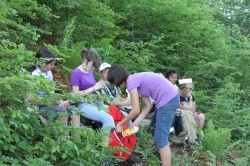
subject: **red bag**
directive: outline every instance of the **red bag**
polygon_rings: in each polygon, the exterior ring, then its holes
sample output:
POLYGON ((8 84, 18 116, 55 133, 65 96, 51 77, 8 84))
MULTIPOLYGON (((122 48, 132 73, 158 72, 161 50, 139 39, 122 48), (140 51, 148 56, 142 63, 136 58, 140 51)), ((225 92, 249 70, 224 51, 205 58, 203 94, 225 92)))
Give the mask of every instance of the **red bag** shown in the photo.
MULTIPOLYGON (((115 151, 114 155, 119 157, 119 158, 123 160, 127 160, 130 156, 133 150, 136 143, 136 135, 134 134, 130 136, 124 138, 121 133, 117 134, 114 129, 110 135, 111 142, 109 143, 110 147, 123 147, 128 148, 129 152, 128 153, 123 151, 115 151)), ((109 114, 114 118, 115 124, 117 124, 124 119, 124 117, 119 109, 115 106, 109 106, 109 114)), ((123 130, 128 129, 127 124, 124 124, 123 126, 123 130)))

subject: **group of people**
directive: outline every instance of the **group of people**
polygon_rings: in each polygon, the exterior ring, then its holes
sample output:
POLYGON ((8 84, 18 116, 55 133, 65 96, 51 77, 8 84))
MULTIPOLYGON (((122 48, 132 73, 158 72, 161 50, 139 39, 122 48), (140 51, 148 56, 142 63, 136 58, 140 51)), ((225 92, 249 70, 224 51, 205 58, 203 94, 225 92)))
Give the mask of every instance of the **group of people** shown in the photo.
MULTIPOLYGON (((161 162, 163 166, 171 165, 171 152, 168 138, 175 112, 183 102, 183 106, 189 106, 189 101, 194 101, 194 97, 190 93, 186 93, 186 97, 182 95, 182 91, 178 90, 175 85, 176 80, 172 82, 171 78, 173 74, 167 79, 157 74, 150 72, 144 72, 131 74, 121 65, 111 65, 107 63, 101 64, 101 58, 94 50, 83 49, 80 53, 83 62, 71 72, 70 79, 70 86, 71 84, 73 94, 85 95, 92 94, 105 94, 111 96, 110 105, 115 105, 119 107, 125 117, 121 122, 115 125, 113 118, 104 110, 99 110, 97 105, 102 105, 101 109, 109 107, 101 101, 95 104, 84 102, 78 103, 77 107, 84 117, 102 123, 102 128, 107 134, 103 141, 103 146, 109 146, 109 134, 114 128, 118 134, 122 132, 124 123, 131 127, 138 126, 143 119, 148 115, 152 107, 151 99, 153 99, 156 105, 155 118, 155 122, 154 141, 159 150, 161 162), (94 71, 98 69, 103 80, 97 81, 95 80, 94 71), (124 88, 128 93, 126 97, 122 97, 120 88, 124 88), (141 107, 140 101, 144 102, 142 110, 141 107), (180 100, 180 95, 184 97, 184 101, 180 100), (134 122, 130 121, 136 117, 134 122)), ((32 75, 41 76, 52 81, 53 77, 51 71, 55 64, 56 56, 53 52, 46 48, 42 48, 37 52, 36 56, 41 63, 36 68, 32 73, 32 75)), ((47 106, 39 106, 39 110, 42 112, 47 110, 51 110, 58 115, 66 110, 66 111, 72 115, 72 124, 77 127, 80 126, 79 116, 74 113, 74 111, 67 109, 70 103, 67 101, 60 101, 57 106, 53 107, 47 106)), ((199 116, 202 114, 197 114, 197 122, 202 127, 205 123, 200 121, 199 116)), ((61 120, 65 124, 68 118, 63 117, 61 120)), ((44 95, 41 91, 40 98, 44 95)), ((191 107, 195 110, 195 105, 191 107)))

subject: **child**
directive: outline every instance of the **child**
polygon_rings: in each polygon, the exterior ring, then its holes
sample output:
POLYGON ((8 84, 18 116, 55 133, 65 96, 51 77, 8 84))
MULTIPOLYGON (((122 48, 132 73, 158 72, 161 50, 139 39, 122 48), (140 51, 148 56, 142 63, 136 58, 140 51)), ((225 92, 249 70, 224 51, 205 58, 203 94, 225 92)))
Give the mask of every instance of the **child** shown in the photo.
MULTIPOLYGON (((52 51, 47 48, 43 47, 45 48, 42 48, 37 52, 36 57, 40 63, 40 65, 35 67, 35 69, 32 73, 33 76, 40 76, 51 81, 53 81, 53 76, 51 70, 52 68, 53 70, 56 60, 56 56, 52 51)), ((47 119, 53 119, 53 117, 48 117, 48 112, 47 111, 53 111, 53 114, 59 118, 62 123, 67 124, 68 122, 68 117, 60 117, 59 114, 63 113, 66 109, 68 113, 73 114, 72 121, 72 125, 76 127, 79 127, 80 125, 80 117, 74 114, 72 110, 67 108, 70 105, 68 100, 64 100, 66 101, 61 101, 57 104, 53 106, 43 105, 39 105, 38 108, 41 113, 40 114, 47 119), (47 113, 45 113, 43 112, 47 112, 47 113)), ((46 92, 45 91, 41 91, 41 93, 37 96, 41 99, 44 97, 46 92)))
MULTIPOLYGON (((87 95, 91 93, 96 94, 96 91, 104 87, 104 82, 102 81, 96 82, 95 78, 94 77, 94 70, 99 68, 100 64, 100 56, 95 52, 96 51, 83 49, 80 53, 82 59, 82 63, 76 68, 72 71, 70 78, 70 83, 72 87, 73 94, 87 95)), ((102 145, 105 147, 109 145, 109 134, 112 128, 116 127, 115 126, 114 120, 112 116, 103 110, 99 110, 97 105, 94 105, 90 103, 85 102, 83 103, 79 103, 78 105, 79 111, 83 113, 82 116, 83 116, 88 119, 94 120, 102 123, 102 127, 105 132, 107 132, 107 136, 103 139, 102 145)), ((100 103, 96 104, 100 104, 104 106, 104 104, 100 103)))

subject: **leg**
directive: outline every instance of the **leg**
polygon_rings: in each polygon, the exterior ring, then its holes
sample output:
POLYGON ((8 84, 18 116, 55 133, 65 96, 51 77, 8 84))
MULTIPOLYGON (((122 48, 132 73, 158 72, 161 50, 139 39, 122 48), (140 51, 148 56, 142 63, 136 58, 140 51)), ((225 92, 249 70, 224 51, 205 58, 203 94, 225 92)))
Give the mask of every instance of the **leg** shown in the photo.
POLYGON ((155 136, 154 135, 156 145, 159 149, 162 166, 170 166, 171 164, 171 150, 169 146, 168 138, 175 110, 178 108, 179 104, 179 95, 176 96, 176 97, 161 107, 157 109, 156 121, 155 136))
POLYGON ((195 118, 195 120, 199 128, 203 129, 205 121, 205 115, 203 113, 197 112, 197 114, 195 118))
POLYGON ((80 112, 82 112, 82 115, 87 118, 93 120, 100 122, 103 124, 103 129, 107 131, 109 131, 113 128, 115 128, 115 125, 113 117, 106 112, 102 110, 98 110, 98 107, 94 105, 87 103, 80 103, 78 106, 80 112))
POLYGON ((160 148, 160 155, 162 166, 170 166, 171 164, 171 150, 169 145, 166 145, 162 148, 160 148))

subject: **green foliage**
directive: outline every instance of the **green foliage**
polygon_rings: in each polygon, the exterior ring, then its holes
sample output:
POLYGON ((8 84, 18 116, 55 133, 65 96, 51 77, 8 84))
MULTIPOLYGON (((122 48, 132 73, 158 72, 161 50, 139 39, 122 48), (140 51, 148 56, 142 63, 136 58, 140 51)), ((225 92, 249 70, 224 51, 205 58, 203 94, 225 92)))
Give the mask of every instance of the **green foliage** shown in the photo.
POLYGON ((80 52, 84 47, 85 49, 85 43, 81 42, 75 44, 69 49, 65 50, 64 54, 68 56, 65 60, 64 66, 68 68, 69 69, 68 71, 69 73, 75 68, 79 66, 82 62, 81 55, 80 57, 80 52))
POLYGON ((204 150, 206 150, 210 151, 216 156, 217 160, 226 155, 225 152, 225 150, 230 142, 230 136, 231 138, 230 130, 228 129, 218 128, 220 129, 215 129, 215 127, 212 120, 210 120, 205 131, 204 137, 202 138, 201 145, 204 150))
POLYGON ((53 0, 53 2, 45 0, 38 0, 38 4, 45 4, 52 9, 54 14, 60 16, 60 19, 54 19, 52 24, 47 24, 51 29, 52 33, 57 36, 57 40, 53 42, 60 43, 65 35, 64 30, 70 23, 74 17, 76 22, 74 32, 72 35, 72 40, 74 43, 81 42, 88 42, 88 47, 93 43, 103 38, 108 36, 117 30, 115 24, 114 26, 115 17, 114 13, 107 5, 103 3, 98 0, 83 0, 85 1, 79 0, 72 1, 66 0, 53 0))
POLYGON ((147 161, 148 165, 159 165, 160 163, 160 161, 158 157, 157 156, 158 151, 157 150, 153 142, 153 139, 151 134, 143 130, 139 130, 139 132, 137 134, 137 146, 135 148, 135 152, 136 152, 141 155, 143 160, 147 161))
POLYGON ((217 120, 214 122, 217 127, 228 128, 232 130, 232 134, 233 138, 242 138, 249 136, 249 112, 249 108, 245 106, 240 102, 243 102, 239 99, 241 99, 242 95, 245 95, 243 91, 239 89, 239 84, 233 83, 232 79, 229 76, 228 79, 226 79, 224 83, 224 87, 219 90, 216 94, 216 96, 214 99, 214 104, 215 104, 214 108, 210 110, 208 114, 208 118, 215 119, 217 120))
MULTIPOLYGON (((97 165, 103 160, 111 157, 110 149, 101 149, 99 143, 103 133, 93 131, 85 127, 77 129, 61 125, 59 122, 50 122, 46 125, 41 124, 35 112, 27 112, 27 107, 35 107, 24 100, 31 94, 35 96, 42 89, 46 88, 50 91, 59 88, 57 84, 49 84, 46 80, 39 78, 32 78, 26 69, 37 63, 34 57, 34 53, 28 49, 37 50, 40 43, 55 51, 62 63, 64 58, 66 63, 61 67, 69 73, 82 62, 79 53, 82 48, 94 48, 101 56, 103 61, 122 64, 132 72, 147 71, 164 72, 168 69, 176 69, 181 75, 185 74, 193 78, 196 89, 195 93, 198 109, 206 113, 207 119, 213 119, 214 126, 209 122, 202 139, 202 150, 206 152, 207 165, 214 165, 220 163, 226 164, 243 165, 249 161, 249 138, 250 134, 249 87, 250 76, 248 70, 250 61, 249 50, 249 38, 241 33, 249 35, 247 6, 249 8, 249 1, 226 1, 214 2, 204 0, 164 1, 159 0, 153 1, 142 0, 138 1, 91 0, 81 1, 55 0, 51 1, 41 0, 6 1, 2 0, 0 4, 0 39, 0 122, 1 126, 0 145, 0 165, 7 165, 97 165), (65 132, 80 133, 82 142, 74 137, 65 137, 65 132), (231 156, 231 148, 242 155, 235 159, 231 156), (225 142, 230 140, 230 132, 233 143, 227 142, 229 147, 225 148, 225 142), (219 143, 218 135, 225 139, 219 143), (231 18, 225 15, 230 14, 231 18)), ((158 165, 157 150, 148 143, 153 139, 145 133, 140 130, 136 150, 151 165, 158 165)), ((91 95, 85 98, 68 94, 46 96, 42 103, 55 102, 63 98, 67 98, 73 101, 94 101, 105 100, 105 98, 96 98, 91 95)), ((177 153, 173 153, 175 163, 182 165, 189 165, 198 164, 195 157, 184 154, 182 159, 177 153)))
POLYGON ((0 16, 1 22, 0 27, 1 31, 0 36, 2 39, 6 39, 17 43, 28 43, 35 44, 35 42, 40 36, 40 34, 47 32, 42 29, 32 25, 30 21, 34 21, 38 20, 40 21, 45 19, 48 20, 54 17, 46 6, 42 6, 37 3, 37 2, 32 0, 18 1, 10 1, 2 0, 0 3, 0 12, 1 10, 0 16))

